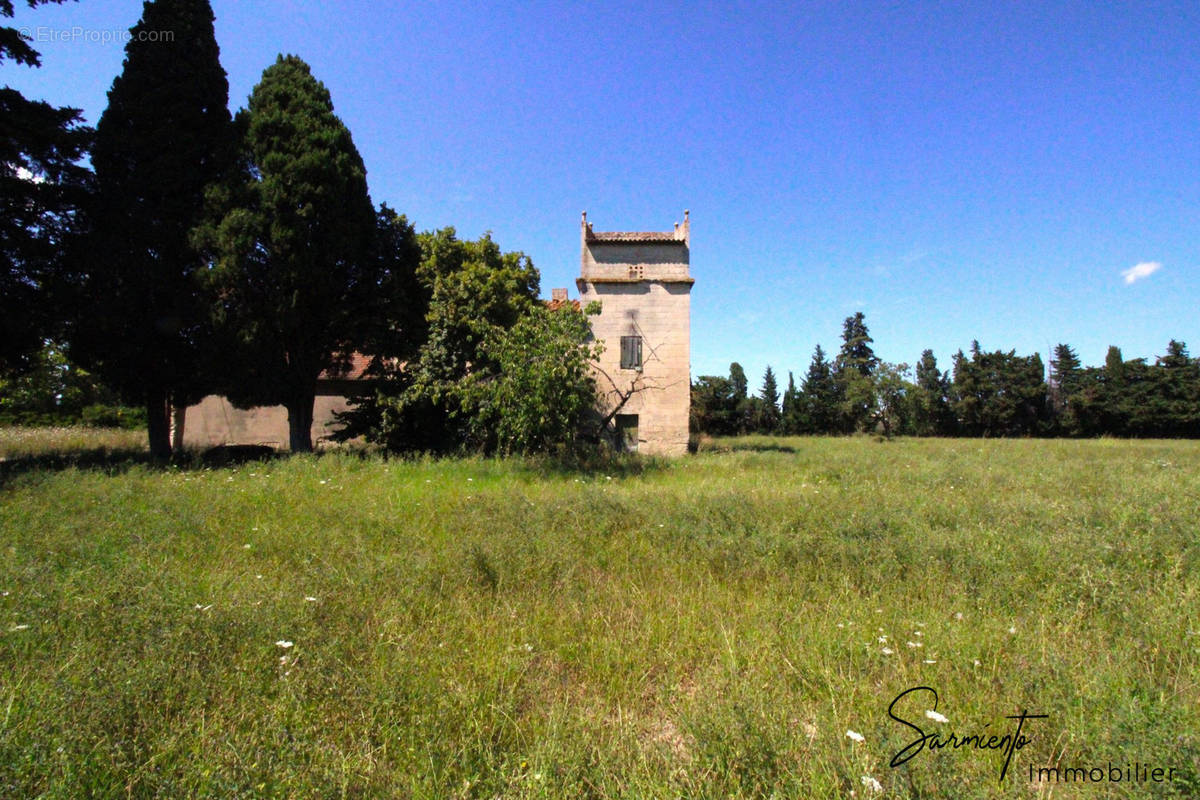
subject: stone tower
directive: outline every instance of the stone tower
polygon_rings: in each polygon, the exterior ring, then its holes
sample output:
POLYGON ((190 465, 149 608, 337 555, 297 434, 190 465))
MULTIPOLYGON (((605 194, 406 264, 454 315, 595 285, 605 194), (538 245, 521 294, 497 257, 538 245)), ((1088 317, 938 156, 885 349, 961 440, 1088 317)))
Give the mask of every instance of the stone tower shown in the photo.
POLYGON ((626 447, 650 454, 679 455, 687 452, 690 397, 690 292, 694 282, 689 273, 690 236, 688 211, 683 222, 667 232, 594 232, 584 211, 581 224, 581 274, 577 282, 582 306, 598 300, 603 308, 599 316, 591 318, 592 332, 606 347, 596 367, 598 389, 608 412, 615 411, 614 425, 626 447))

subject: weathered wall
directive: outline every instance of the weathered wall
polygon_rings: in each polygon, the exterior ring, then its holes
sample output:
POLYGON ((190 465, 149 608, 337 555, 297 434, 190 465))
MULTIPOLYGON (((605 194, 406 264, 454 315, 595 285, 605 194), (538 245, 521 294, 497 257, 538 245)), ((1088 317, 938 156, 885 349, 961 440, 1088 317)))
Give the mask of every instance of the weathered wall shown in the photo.
POLYGON ((690 400, 690 291, 693 282, 689 272, 690 251, 688 222, 667 233, 595 234, 584 218, 580 277, 577 282, 583 307, 593 300, 601 302, 602 314, 592 318, 592 334, 606 346, 597 364, 597 382, 609 410, 618 402, 618 393, 638 389, 618 413, 638 415, 638 451, 649 454, 680 455, 687 453, 690 400), (642 336, 642 370, 621 369, 621 336, 642 336))
POLYGON ((619 413, 638 415, 638 451, 649 454, 680 455, 687 452, 690 397, 690 285, 644 282, 629 284, 584 283, 580 301, 585 305, 592 300, 601 301, 602 313, 592 319, 593 335, 606 344, 598 363, 597 383, 610 410, 617 401, 615 389, 625 392, 634 387, 641 389, 631 397, 619 413), (641 371, 620 368, 620 336, 642 335, 643 365, 641 371))
MULTIPOLYGON (((283 406, 267 406, 244 410, 234 408, 224 396, 208 395, 199 404, 188 407, 185 415, 183 443, 186 448, 203 449, 225 444, 259 444, 287 450, 289 440, 287 412, 283 406)), ((331 431, 335 413, 348 410, 347 398, 337 395, 317 395, 314 407, 314 419, 311 431, 314 446, 319 446, 322 439, 328 437, 331 431)))

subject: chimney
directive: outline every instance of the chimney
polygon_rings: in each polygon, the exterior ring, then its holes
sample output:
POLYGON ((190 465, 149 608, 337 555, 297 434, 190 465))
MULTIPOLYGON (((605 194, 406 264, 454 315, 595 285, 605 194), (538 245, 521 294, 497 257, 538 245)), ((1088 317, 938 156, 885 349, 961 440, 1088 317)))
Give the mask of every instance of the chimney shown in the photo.
POLYGON ((568 290, 565 288, 554 288, 552 291, 552 302, 559 303, 567 302, 568 297, 568 290))

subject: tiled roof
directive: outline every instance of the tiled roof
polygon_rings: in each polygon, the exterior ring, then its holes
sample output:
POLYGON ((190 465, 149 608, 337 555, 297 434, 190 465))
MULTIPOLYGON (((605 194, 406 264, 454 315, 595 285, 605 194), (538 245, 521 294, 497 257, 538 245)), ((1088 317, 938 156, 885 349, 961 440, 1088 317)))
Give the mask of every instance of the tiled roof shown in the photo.
POLYGON ((350 355, 348 362, 337 365, 331 369, 325 370, 319 375, 318 380, 364 380, 364 374, 372 362, 372 357, 356 352, 350 355))
POLYGON ((580 302, 578 299, 566 300, 559 300, 553 299, 548 301, 544 301, 548 309, 553 311, 568 305, 572 306, 576 310, 580 310, 580 302))
POLYGON ((589 230, 587 240, 597 242, 675 242, 683 245, 684 240, 674 232, 594 232, 589 230))

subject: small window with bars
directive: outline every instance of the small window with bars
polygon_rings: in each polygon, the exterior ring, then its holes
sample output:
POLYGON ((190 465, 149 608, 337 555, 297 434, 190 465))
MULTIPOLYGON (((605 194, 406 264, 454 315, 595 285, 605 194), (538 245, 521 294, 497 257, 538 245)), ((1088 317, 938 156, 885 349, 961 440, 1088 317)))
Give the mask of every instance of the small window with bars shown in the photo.
POLYGON ((621 336, 621 358, 620 367, 623 369, 631 369, 640 370, 642 367, 642 337, 637 335, 621 336))

